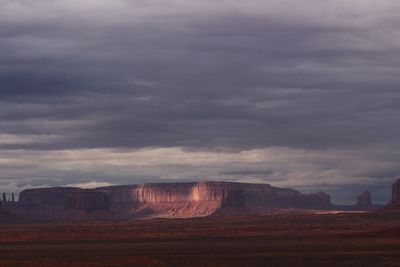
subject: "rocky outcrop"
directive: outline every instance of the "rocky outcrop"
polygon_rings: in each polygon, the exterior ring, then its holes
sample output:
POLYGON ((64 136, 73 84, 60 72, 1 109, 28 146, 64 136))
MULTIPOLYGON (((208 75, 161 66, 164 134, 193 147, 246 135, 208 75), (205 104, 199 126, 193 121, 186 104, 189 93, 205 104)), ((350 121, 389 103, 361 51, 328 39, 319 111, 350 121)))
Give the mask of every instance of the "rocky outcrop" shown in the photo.
POLYGON ((400 202, 400 179, 396 181, 392 186, 392 195, 391 202, 400 202))
POLYGON ((114 186, 98 188, 95 190, 101 192, 107 195, 112 203, 125 203, 129 202, 142 203, 169 203, 197 201, 224 201, 225 205, 233 204, 237 204, 242 201, 241 194, 241 184, 222 182, 201 182, 199 183, 175 183, 149 184, 126 186, 114 186))
POLYGON ((332 207, 330 197, 331 196, 323 192, 318 192, 320 193, 313 193, 306 195, 303 206, 310 208, 308 209, 326 209, 332 207))
POLYGON ((356 207, 361 208, 367 208, 372 206, 371 195, 372 194, 368 191, 366 191, 362 193, 357 197, 356 207))
POLYGON ((81 210, 89 212, 101 210, 99 211, 108 211, 110 207, 108 199, 104 193, 88 190, 78 190, 80 191, 72 192, 68 193, 65 198, 65 209, 70 210, 81 210))
POLYGON ((392 194, 391 201, 385 206, 385 210, 400 210, 400 180, 399 178, 392 186, 392 194))
POLYGON ((11 223, 15 223, 22 222, 22 219, 17 216, 13 214, 9 211, 2 207, 0 207, 0 224, 6 223, 5 224, 11 223))
POLYGON ((371 192, 367 191, 364 192, 358 195, 356 203, 352 210, 363 211, 371 211, 378 210, 382 208, 382 205, 374 204, 373 205, 371 194, 371 192))
POLYGON ((61 219, 68 217, 75 218, 91 216, 96 212, 104 216, 127 219, 136 218, 166 217, 171 218, 207 216, 213 214, 245 214, 262 213, 279 209, 331 209, 330 196, 324 193, 304 194, 294 190, 275 187, 268 184, 253 184, 222 182, 200 182, 198 183, 176 183, 148 184, 124 186, 110 186, 87 190, 76 188, 51 188, 26 190, 21 193, 17 211, 22 215, 34 218, 61 219))
POLYGON ((25 190, 20 194, 19 205, 26 207, 51 206, 63 206, 67 195, 80 189, 75 188, 66 187, 55 187, 51 188, 47 188, 31 189, 25 190))
POLYGON ((88 218, 97 219, 108 219, 113 214, 109 212, 109 202, 107 198, 103 193, 92 190, 85 190, 77 188, 67 187, 56 187, 54 188, 49 188, 29 189, 21 192, 19 201, 13 210, 20 216, 38 220, 60 220, 68 218, 75 219, 82 219, 84 220, 88 218))

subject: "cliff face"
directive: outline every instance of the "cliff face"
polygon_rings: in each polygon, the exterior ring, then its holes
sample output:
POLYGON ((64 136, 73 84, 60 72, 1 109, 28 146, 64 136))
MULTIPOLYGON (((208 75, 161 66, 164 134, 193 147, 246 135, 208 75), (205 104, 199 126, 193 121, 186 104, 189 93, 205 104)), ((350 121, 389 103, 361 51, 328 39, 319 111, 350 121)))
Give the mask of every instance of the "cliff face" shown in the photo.
POLYGON ((372 204, 371 197, 371 193, 368 191, 366 191, 362 193, 357 197, 356 207, 363 208, 367 208, 371 206, 372 204))
POLYGON ((307 207, 311 209, 324 209, 328 208, 332 206, 330 200, 330 196, 327 194, 323 192, 318 192, 320 193, 314 193, 308 194, 305 198, 304 204, 303 202, 302 205, 307 207))
POLYGON ((21 218, 18 217, 2 207, 0 207, 0 224, 3 223, 13 223, 22 222, 21 218))
POLYGON ((400 210, 400 179, 393 184, 392 189, 392 197, 390 202, 386 205, 385 209, 388 210, 400 210))
POLYGON ((332 207, 329 196, 324 193, 309 194, 305 195, 291 189, 277 188, 267 184, 250 184, 223 182, 200 182, 198 183, 179 183, 149 184, 125 186, 115 186, 103 187, 91 190, 86 190, 75 188, 57 188, 35 189, 26 190, 21 193, 18 211, 28 217, 53 219, 57 218, 86 216, 101 211, 104 217, 108 214, 118 218, 173 217, 188 217, 207 216, 218 212, 223 215, 222 209, 232 212, 242 213, 265 212, 272 209, 285 209, 289 208, 300 209, 328 209, 332 207))
POLYGON ((76 192, 71 192, 66 195, 64 205, 66 210, 83 210, 88 212, 100 210, 109 211, 109 201, 105 194, 101 192, 92 191, 88 190, 81 190, 76 192))
POLYGON ((68 194, 77 190, 76 188, 58 187, 48 188, 32 189, 24 190, 20 195, 19 204, 25 206, 29 206, 36 207, 34 206, 55 205, 63 205, 66 197, 68 194))
POLYGON ((97 191, 102 192, 107 195, 112 203, 124 203, 128 202, 143 203, 169 203, 199 201, 223 201, 227 204, 236 204, 242 200, 240 196, 240 187, 238 184, 217 182, 201 182, 199 183, 180 183, 150 184, 127 186, 115 186, 98 188, 97 191))
POLYGON ((392 200, 390 201, 395 202, 400 202, 400 179, 398 180, 393 184, 392 189, 392 200))

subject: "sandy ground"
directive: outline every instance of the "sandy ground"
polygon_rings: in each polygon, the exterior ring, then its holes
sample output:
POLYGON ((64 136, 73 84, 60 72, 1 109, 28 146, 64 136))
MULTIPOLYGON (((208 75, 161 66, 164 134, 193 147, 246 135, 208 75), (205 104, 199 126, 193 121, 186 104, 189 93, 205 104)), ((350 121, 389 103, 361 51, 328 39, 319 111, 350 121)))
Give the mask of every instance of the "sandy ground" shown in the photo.
POLYGON ((400 266, 400 214, 347 214, 303 214, 233 217, 214 217, 190 219, 163 219, 105 222, 85 222, 18 224, 0 224, 0 266, 122 266, 341 266, 400 266))

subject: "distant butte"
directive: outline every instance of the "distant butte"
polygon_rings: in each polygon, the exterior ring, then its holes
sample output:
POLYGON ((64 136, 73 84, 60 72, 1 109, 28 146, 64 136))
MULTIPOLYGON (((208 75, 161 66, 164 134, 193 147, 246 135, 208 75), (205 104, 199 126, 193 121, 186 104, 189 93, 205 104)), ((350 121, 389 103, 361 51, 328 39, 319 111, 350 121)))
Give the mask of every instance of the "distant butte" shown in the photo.
POLYGON ((371 196, 371 192, 367 191, 366 191, 357 196, 357 201, 355 207, 357 209, 363 210, 367 210, 374 209, 374 205, 372 203, 371 196))
POLYGON ((385 210, 400 210, 400 180, 399 178, 392 186, 392 197, 390 202, 385 206, 385 210))

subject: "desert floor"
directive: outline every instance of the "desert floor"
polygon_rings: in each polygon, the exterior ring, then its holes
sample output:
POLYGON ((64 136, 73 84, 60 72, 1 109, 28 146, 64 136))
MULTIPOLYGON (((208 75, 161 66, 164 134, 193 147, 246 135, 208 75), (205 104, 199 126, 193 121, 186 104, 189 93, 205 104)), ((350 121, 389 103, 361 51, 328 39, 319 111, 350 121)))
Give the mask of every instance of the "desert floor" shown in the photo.
POLYGON ((288 214, 282 215, 235 217, 215 217, 188 219, 163 219, 105 222, 22 223, 18 224, 0 224, 0 265, 9 267, 18 266, 24 267, 33 266, 142 266, 300 266, 400 266, 400 214, 335 214, 315 215, 288 214))

